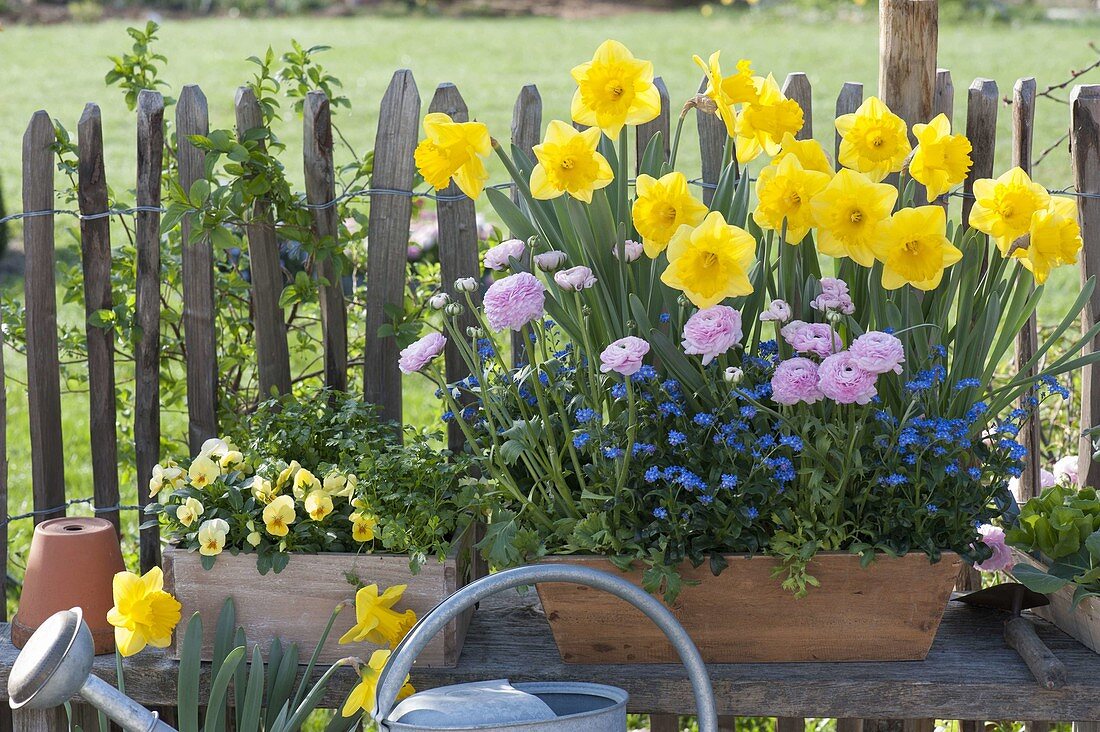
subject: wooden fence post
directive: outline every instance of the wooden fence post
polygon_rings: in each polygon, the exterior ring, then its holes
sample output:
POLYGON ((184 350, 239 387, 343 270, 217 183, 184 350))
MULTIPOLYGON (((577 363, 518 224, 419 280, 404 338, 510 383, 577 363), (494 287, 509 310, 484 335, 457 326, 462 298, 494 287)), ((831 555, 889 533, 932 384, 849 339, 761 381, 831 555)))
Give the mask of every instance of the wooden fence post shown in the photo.
MULTIPOLYGON (((60 402, 60 385, 57 332, 54 235, 54 217, 53 213, 26 218, 24 224, 27 379, 34 510, 44 512, 35 516, 35 523, 65 515, 65 484, 60 402)), ((32 117, 23 139, 23 208, 25 212, 46 211, 54 208, 54 128, 48 113, 39 110, 32 117)))
MULTIPOLYGON (((696 108, 696 116, 701 160, 702 200, 709 206, 723 167, 723 154, 728 135, 724 122, 715 114, 696 108)), ((699 93, 704 93, 709 85, 705 77, 699 88, 699 93)))
MULTIPOLYGON (((835 111, 835 117, 856 112, 863 100, 863 84, 858 82, 845 82, 838 95, 835 111)), ((835 167, 838 171, 841 167, 839 161, 839 154, 841 142, 841 135, 837 131, 835 135, 834 156, 835 167)))
POLYGON ((962 206, 962 225, 969 227, 969 214, 974 205, 973 188, 976 180, 993 177, 999 96, 996 82, 990 79, 978 78, 968 88, 966 134, 972 145, 972 166, 964 183, 964 196, 962 206))
MULTIPOLYGON (((264 196, 254 202, 251 218, 246 227, 251 282, 252 314, 256 344, 256 356, 260 398, 267 399, 275 392, 285 394, 290 392, 291 384, 287 337, 284 316, 279 300, 283 287, 283 277, 270 201, 264 196)), ((250 87, 242 86, 237 91, 235 98, 235 113, 238 138, 242 140, 251 132, 264 126, 262 111, 254 92, 250 87)), ((261 138, 258 142, 261 150, 267 149, 265 143, 261 138)))
POLYGON ((937 69, 932 113, 932 117, 944 114, 949 121, 953 121, 954 95, 954 87, 951 72, 946 69, 937 69))
MULTIPOLYGON (((307 94, 303 111, 304 119, 304 162, 307 202, 312 205, 330 204, 323 208, 314 208, 311 213, 315 235, 320 239, 330 238, 335 245, 339 235, 336 207, 332 203, 335 198, 335 180, 330 102, 322 91, 313 91, 307 94)), ((318 276, 329 283, 321 286, 319 295, 321 310, 325 385, 337 391, 347 391, 347 316, 342 279, 331 256, 318 262, 318 276)), ((280 273, 280 290, 282 285, 280 273)))
MULTIPOLYGON (((7 417, 7 400, 4 355, 4 343, 3 330, 0 328, 0 545, 0 607, 0 622, 8 622, 7 606, 6 602, 7 596, 8 540, 9 533, 8 522, 9 513, 7 443, 6 439, 7 417)), ((9 706, 0 704, 0 732, 12 732, 12 713, 9 706)))
POLYGON ((938 0, 879 0, 880 42, 879 67, 879 96, 890 109, 904 119, 910 127, 916 123, 925 123, 931 120, 936 84, 938 33, 938 0))
MULTIPOLYGON (((1070 95, 1071 109, 1070 141, 1076 192, 1100 195, 1100 85, 1077 85, 1070 95)), ((1092 438, 1083 431, 1100 423, 1100 363, 1083 367, 1081 430, 1079 449, 1079 485, 1095 485, 1100 483, 1100 463, 1093 461, 1092 438)), ((1078 198, 1079 221, 1084 242, 1081 258, 1082 282, 1100 273, 1100 198, 1078 198)), ((1082 327, 1086 330, 1100 320, 1100 288, 1089 299, 1082 316, 1082 327)), ((1099 337, 1086 349, 1094 351, 1100 347, 1099 337)))
MULTIPOLYGON (((134 430, 138 504, 143 507, 151 501, 148 483, 154 465, 159 461, 160 439, 160 316, 161 300, 160 213, 153 211, 141 211, 136 214, 135 229, 136 263, 136 321, 142 332, 135 347, 134 430)), ((137 151, 136 202, 138 206, 159 208, 161 203, 161 181, 164 152, 164 99, 158 91, 142 90, 137 99, 137 151)), ((140 530, 140 566, 143 573, 160 563, 159 529, 156 525, 140 530)))
POLYGON ((658 90, 661 109, 659 114, 655 119, 637 126, 636 133, 636 171, 638 171, 644 154, 653 136, 659 132, 662 136, 663 160, 668 161, 670 156, 671 146, 670 134, 671 130, 671 122, 670 99, 667 87, 661 76, 654 77, 654 85, 658 90))
MULTIPOLYGON (((511 143, 523 151, 534 160, 533 147, 540 141, 542 116, 542 101, 536 85, 525 85, 521 90, 514 105, 511 132, 511 143)), ((526 340, 522 332, 513 332, 511 336, 513 365, 518 366, 526 362, 526 340)), ((512 189, 512 201, 526 211, 526 206, 516 188, 512 189)), ((638 129, 638 135, 643 134, 641 125, 638 129)), ((528 251, 528 260, 532 253, 528 251)))
MULTIPOLYGON (((80 223, 82 259, 84 277, 85 327, 87 346, 90 419, 89 423, 94 499, 97 510, 119 506, 119 494, 114 357, 115 329, 92 326, 91 318, 99 310, 110 311, 113 306, 111 272, 110 217, 103 216, 95 219, 82 219, 80 223)), ((80 212, 85 216, 104 213, 109 207, 107 182, 105 177, 101 118, 99 106, 88 103, 78 123, 78 200, 80 212)), ((100 513, 102 517, 112 522, 121 536, 118 508, 100 513)))
MULTIPOLYGON (((407 266, 406 261, 412 200, 404 194, 374 196, 371 201, 368 224, 368 258, 364 380, 365 400, 378 404, 383 417, 400 423, 402 419, 401 376, 397 363, 399 349, 394 336, 379 336, 379 329, 390 321, 385 305, 399 305, 403 302, 407 266)), ((413 154, 418 140, 420 100, 412 72, 404 68, 395 73, 381 103, 374 155, 373 187, 405 191, 411 190, 415 170, 413 154)))
MULTIPOLYGON (((187 352, 186 371, 190 450, 193 455, 198 453, 204 441, 217 435, 217 358, 214 322, 215 303, 212 243, 207 235, 191 242, 192 220, 184 216, 182 228, 183 324, 187 352)), ((207 100, 198 85, 187 85, 181 91, 176 110, 178 149, 179 181, 184 191, 189 192, 195 181, 204 178, 204 152, 189 142, 189 135, 207 135, 209 131, 207 100)))
POLYGON ((804 115, 804 123, 802 129, 794 136, 799 140, 808 140, 813 138, 812 105, 812 89, 806 73, 801 72, 789 73, 782 88, 783 95, 797 102, 803 111, 804 115))

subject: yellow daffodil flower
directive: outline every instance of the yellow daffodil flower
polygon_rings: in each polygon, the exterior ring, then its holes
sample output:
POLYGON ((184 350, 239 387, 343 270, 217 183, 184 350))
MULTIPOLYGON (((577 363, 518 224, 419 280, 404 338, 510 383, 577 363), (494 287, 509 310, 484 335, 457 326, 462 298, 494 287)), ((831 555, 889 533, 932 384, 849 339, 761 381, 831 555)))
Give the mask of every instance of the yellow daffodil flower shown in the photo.
POLYGON ((964 134, 952 135, 950 122, 945 114, 941 113, 928 124, 915 124, 912 129, 918 143, 909 166, 910 176, 926 187, 928 198, 932 200, 946 193, 954 186, 963 183, 972 165, 971 153, 972 145, 964 134))
POLYGON ((204 506, 200 501, 193 497, 188 497, 185 502, 176 508, 176 516, 178 521, 185 527, 190 527, 204 512, 204 506))
POLYGON ((306 496, 312 492, 318 490, 322 490, 322 485, 319 479, 310 471, 304 468, 300 468, 294 475, 293 482, 293 494, 299 501, 304 501, 306 496))
POLYGON ((975 203, 969 215, 970 226, 992 237, 1003 255, 1007 257, 1014 241, 1030 231, 1033 213, 1047 209, 1050 205, 1050 196, 1044 187, 1036 183, 1020 167, 1015 167, 996 179, 979 179, 974 184, 975 203))
POLYGON ((1082 240, 1077 217, 1077 206, 1073 200, 1065 197, 1052 197, 1050 208, 1033 213, 1027 248, 1015 248, 1010 254, 1032 273, 1039 284, 1045 283, 1050 272, 1057 266, 1076 263, 1078 254, 1082 247, 1082 240))
POLYGON ((837 161, 845 167, 865 173, 875 182, 880 182, 891 173, 900 171, 912 149, 905 122, 876 97, 868 97, 855 112, 838 117, 835 122, 836 129, 842 138, 837 161))
POLYGON ((281 537, 288 535, 290 526, 296 519, 293 497, 286 495, 282 495, 273 499, 263 510, 262 516, 267 532, 273 536, 281 537))
POLYGON ((318 489, 309 493, 304 502, 305 509, 310 518, 316 521, 321 521, 333 512, 333 501, 329 494, 322 489, 318 489))
POLYGON ((803 140, 796 139, 793 134, 788 132, 783 137, 780 151, 772 158, 770 165, 777 166, 788 156, 796 157, 804 169, 820 172, 832 177, 835 171, 822 145, 813 139, 803 140))
POLYGON ((215 556, 221 553, 224 547, 229 529, 228 523, 224 519, 216 518, 202 522, 197 533, 200 554, 204 556, 215 556))
POLYGON ((149 644, 159 649, 170 645, 172 633, 181 618, 181 604, 163 589, 163 575, 160 567, 154 567, 141 576, 126 571, 115 574, 112 585, 114 605, 107 615, 108 622, 115 627, 115 638, 117 649, 122 656, 129 657, 139 652, 149 644))
POLYGON ((803 128, 805 114, 797 102, 785 97, 773 76, 769 74, 766 78, 756 77, 755 81, 758 97, 756 101, 745 105, 736 120, 736 149, 738 162, 746 163, 756 158, 763 152, 773 156, 780 151, 781 143, 787 133, 796 134, 803 128))
POLYGON ((401 600, 406 589, 407 585, 395 585, 388 588, 380 595, 377 584, 371 584, 358 590, 355 597, 356 617, 356 624, 339 639, 340 644, 366 642, 394 647, 401 641, 416 621, 416 614, 411 609, 401 613, 392 609, 395 604, 401 600))
POLYGON ((372 541, 375 537, 375 530, 379 521, 374 515, 364 512, 357 511, 350 514, 349 519, 352 524, 352 535, 354 540, 361 543, 372 541))
POLYGON ((154 497, 166 486, 173 490, 184 484, 184 472, 174 462, 168 461, 165 465, 157 464, 153 467, 152 475, 149 481, 149 497, 154 497))
POLYGON ((280 472, 276 479, 274 489, 275 494, 281 493, 288 483, 292 481, 297 472, 302 469, 298 461, 292 460, 289 465, 280 472))
POLYGON ((191 484, 198 488, 205 488, 212 484, 221 474, 221 470, 217 463, 206 454, 200 453, 192 462, 188 471, 188 476, 191 484))
POLYGON ((804 169, 796 156, 792 154, 785 157, 778 166, 767 166, 760 172, 757 183, 758 206, 753 213, 753 221, 762 228, 780 231, 786 226, 785 240, 791 245, 800 243, 813 225, 811 199, 827 186, 830 178, 828 174, 813 170, 804 169))
POLYGON ((936 204, 903 209, 878 225, 874 245, 876 257, 883 263, 882 287, 893 290, 907 284, 925 291, 935 289, 940 283, 945 269, 962 258, 962 252, 952 244, 946 235, 946 215, 944 209, 936 204))
POLYGON ((669 263, 660 278, 669 287, 682 291, 697 308, 704 309, 717 304, 727 298, 750 294, 753 289, 747 275, 755 256, 756 241, 749 233, 738 227, 727 224, 721 212, 710 212, 699 227, 681 226, 670 242, 667 251, 669 263))
POLYGON ((472 199, 478 198, 489 176, 482 159, 488 157, 492 149, 491 137, 485 124, 478 122, 454 122, 451 117, 443 113, 428 113, 423 122, 426 138, 419 143, 414 152, 414 159, 418 170, 426 182, 438 190, 446 188, 453 179, 460 190, 472 199))
POLYGON ((591 61, 578 65, 571 70, 571 75, 578 86, 571 104, 571 119, 580 124, 597 128, 613 139, 618 136, 624 125, 638 125, 655 119, 660 113, 660 95, 653 82, 654 74, 651 62, 635 58, 628 48, 618 41, 608 39, 598 47, 591 61))
POLYGON ((818 231, 817 246, 820 252, 833 257, 848 257, 864 267, 872 267, 875 258, 872 246, 878 224, 890 217, 898 196, 897 188, 885 183, 875 183, 864 174, 843 168, 811 202, 811 208, 818 231))
MULTIPOLYGON (((374 708, 377 692, 377 686, 381 670, 385 667, 391 653, 389 650, 377 650, 372 653, 368 664, 362 666, 359 670, 360 681, 350 693, 341 710, 341 716, 350 718, 360 711, 368 717, 374 713, 374 708)), ((407 675, 405 681, 398 694, 399 701, 415 693, 407 675)))
POLYGON ((746 59, 739 60, 736 73, 727 77, 723 77, 719 61, 720 51, 714 51, 706 63, 699 55, 692 56, 695 63, 704 70, 708 83, 704 94, 714 102, 717 108, 716 113, 725 124, 728 136, 732 137, 736 136, 736 115, 734 107, 736 104, 756 102, 758 98, 750 61, 746 59))
POLYGON ((553 120, 549 124, 545 138, 541 144, 534 146, 533 151, 538 162, 531 174, 530 187, 533 197, 542 200, 557 198, 565 193, 586 203, 590 203, 594 191, 605 187, 612 182, 614 175, 608 162, 597 150, 601 130, 593 126, 580 132, 567 123, 559 120, 553 120))
POLYGON ((659 179, 643 174, 638 176, 636 182, 637 196, 632 209, 633 224, 642 237, 644 249, 647 256, 654 258, 667 247, 669 241, 681 225, 697 226, 707 213, 707 207, 689 192, 687 178, 681 172, 670 172, 659 179))

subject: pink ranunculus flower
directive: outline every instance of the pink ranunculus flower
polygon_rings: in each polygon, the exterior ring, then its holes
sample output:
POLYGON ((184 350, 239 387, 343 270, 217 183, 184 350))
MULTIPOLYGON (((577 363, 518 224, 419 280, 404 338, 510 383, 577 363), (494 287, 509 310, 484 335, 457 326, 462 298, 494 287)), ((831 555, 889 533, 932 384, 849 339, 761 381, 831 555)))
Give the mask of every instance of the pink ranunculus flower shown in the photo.
POLYGON ((495 331, 507 329, 518 331, 526 324, 543 316, 545 301, 545 289, 542 283, 533 275, 527 272, 520 272, 495 281, 490 285, 485 294, 483 302, 485 315, 489 325, 495 331))
POLYGON ((630 376, 639 371, 643 363, 643 359, 650 349, 650 344, 643 339, 633 336, 627 336, 611 343, 600 355, 601 365, 600 369, 602 373, 615 372, 625 376, 630 376))
POLYGON ((558 250, 551 250, 534 256, 534 260, 537 267, 544 272, 552 272, 558 270, 564 265, 568 258, 565 252, 558 250))
POLYGON ((686 354, 702 356, 702 364, 707 365, 716 357, 726 352, 741 341, 743 335, 741 314, 730 306, 717 305, 694 313, 684 325, 682 345, 686 354))
POLYGON ((851 353, 844 351, 824 358, 818 370, 818 386, 825 396, 841 404, 868 404, 877 393, 876 386, 877 375, 861 368, 855 363, 851 353))
POLYGON ((824 358, 840 351, 844 345, 842 340, 828 323, 809 323, 799 320, 794 320, 783 327, 780 332, 784 340, 796 351, 800 353, 811 353, 820 357, 824 358))
POLYGON ((484 256, 484 263, 487 268, 495 271, 506 270, 510 265, 510 259, 516 259, 522 262, 526 252, 526 244, 520 239, 509 239, 487 250, 484 256))
POLYGON ((554 276, 554 281, 561 289, 569 291, 580 291, 596 285, 597 279, 590 268, 582 265, 578 265, 568 269, 559 271, 554 276))
POLYGON ((988 524, 984 524, 978 529, 982 542, 992 550, 993 554, 990 558, 975 565, 980 571, 987 572, 1006 571, 1014 565, 1011 551, 1005 542, 1005 533, 1001 528, 988 524))
POLYGON ((1058 460, 1052 467, 1052 474, 1056 481, 1060 481, 1070 486, 1075 486, 1079 485, 1078 469, 1079 463, 1079 456, 1075 454, 1068 455, 1058 460))
POLYGON ((809 303, 811 307, 822 312, 835 311, 847 315, 853 314, 855 309, 849 291, 847 283, 837 278, 824 278, 820 279, 821 294, 809 303))
POLYGON ((777 367, 771 381, 772 391, 772 399, 779 404, 792 405, 802 402, 809 404, 819 401, 824 396, 818 385, 818 365, 813 361, 804 357, 795 357, 781 362, 777 367))
POLYGON ((875 374, 880 374, 892 371, 898 374, 902 373, 902 365, 905 361, 904 347, 901 341, 894 335, 879 331, 871 331, 859 336, 853 340, 849 348, 855 362, 860 368, 875 374))
POLYGON ((765 322, 772 321, 784 323, 791 319, 792 313, 790 305, 785 301, 780 299, 776 299, 771 301, 767 309, 763 311, 759 317, 760 320, 765 322))
POLYGON ((440 333, 434 331, 419 339, 402 350, 399 359, 399 368, 403 373, 408 374, 420 372, 434 359, 442 354, 448 339, 440 333))
MULTIPOLYGON (((643 245, 639 242, 627 239, 622 246, 624 257, 624 261, 629 262, 634 262, 640 257, 643 251, 643 245)), ((616 242, 612 247, 612 253, 618 260, 620 252, 620 245, 616 242)))
MULTIPOLYGON (((1027 499, 1023 492, 1021 479, 1017 477, 1009 478, 1008 484, 1008 488, 1010 492, 1016 499, 1018 503, 1024 503, 1027 499)), ((1058 482, 1053 472, 1040 468, 1040 491, 1052 487, 1058 482)))

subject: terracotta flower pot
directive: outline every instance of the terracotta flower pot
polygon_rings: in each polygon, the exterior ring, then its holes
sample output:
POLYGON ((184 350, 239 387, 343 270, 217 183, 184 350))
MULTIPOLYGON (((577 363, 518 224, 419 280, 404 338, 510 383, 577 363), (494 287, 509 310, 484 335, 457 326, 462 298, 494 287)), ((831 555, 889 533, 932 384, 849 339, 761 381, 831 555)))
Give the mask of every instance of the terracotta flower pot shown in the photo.
POLYGON ((28 558, 22 594, 17 613, 11 623, 11 641, 17 648, 21 648, 40 624, 56 612, 78 606, 83 609, 84 617, 92 632, 96 654, 111 653, 115 648, 113 629, 105 618, 113 604, 112 577, 125 568, 115 527, 111 522, 100 518, 75 517, 51 519, 38 524, 35 529, 28 558))

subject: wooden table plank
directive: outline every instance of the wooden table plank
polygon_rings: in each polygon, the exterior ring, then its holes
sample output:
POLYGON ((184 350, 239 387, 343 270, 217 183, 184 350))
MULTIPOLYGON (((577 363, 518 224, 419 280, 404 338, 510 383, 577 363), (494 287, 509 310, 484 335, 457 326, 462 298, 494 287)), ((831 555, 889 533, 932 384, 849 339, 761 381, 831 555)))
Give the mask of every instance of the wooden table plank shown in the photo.
MULTIPOLYGON (((1042 691, 1020 658, 1004 645, 1000 617, 991 611, 953 605, 947 611, 928 659, 924 662, 741 664, 711 666, 711 674, 721 715, 754 716, 913 719, 1043 719, 1055 721, 1100 720, 1100 657, 1052 626, 1037 620, 1039 635, 1069 669, 1069 682, 1062 690, 1042 691)), ((614 684, 629 691, 631 711, 689 715, 695 710, 689 683, 681 667, 673 665, 617 666, 566 665, 561 662, 534 592, 521 596, 510 593, 483 601, 473 619, 459 668, 414 670, 412 682, 418 689, 482 679, 508 677, 515 681, 577 680, 614 684)), ((150 705, 175 703, 175 663, 149 648, 127 661, 127 689, 136 699, 150 705)), ((340 704, 355 680, 350 670, 339 671, 325 701, 327 707, 340 704)), ((8 625, 0 625, 0 695, 16 652, 7 641, 8 625)), ((96 659, 95 673, 108 681, 114 681, 113 656, 102 656, 96 659)))

